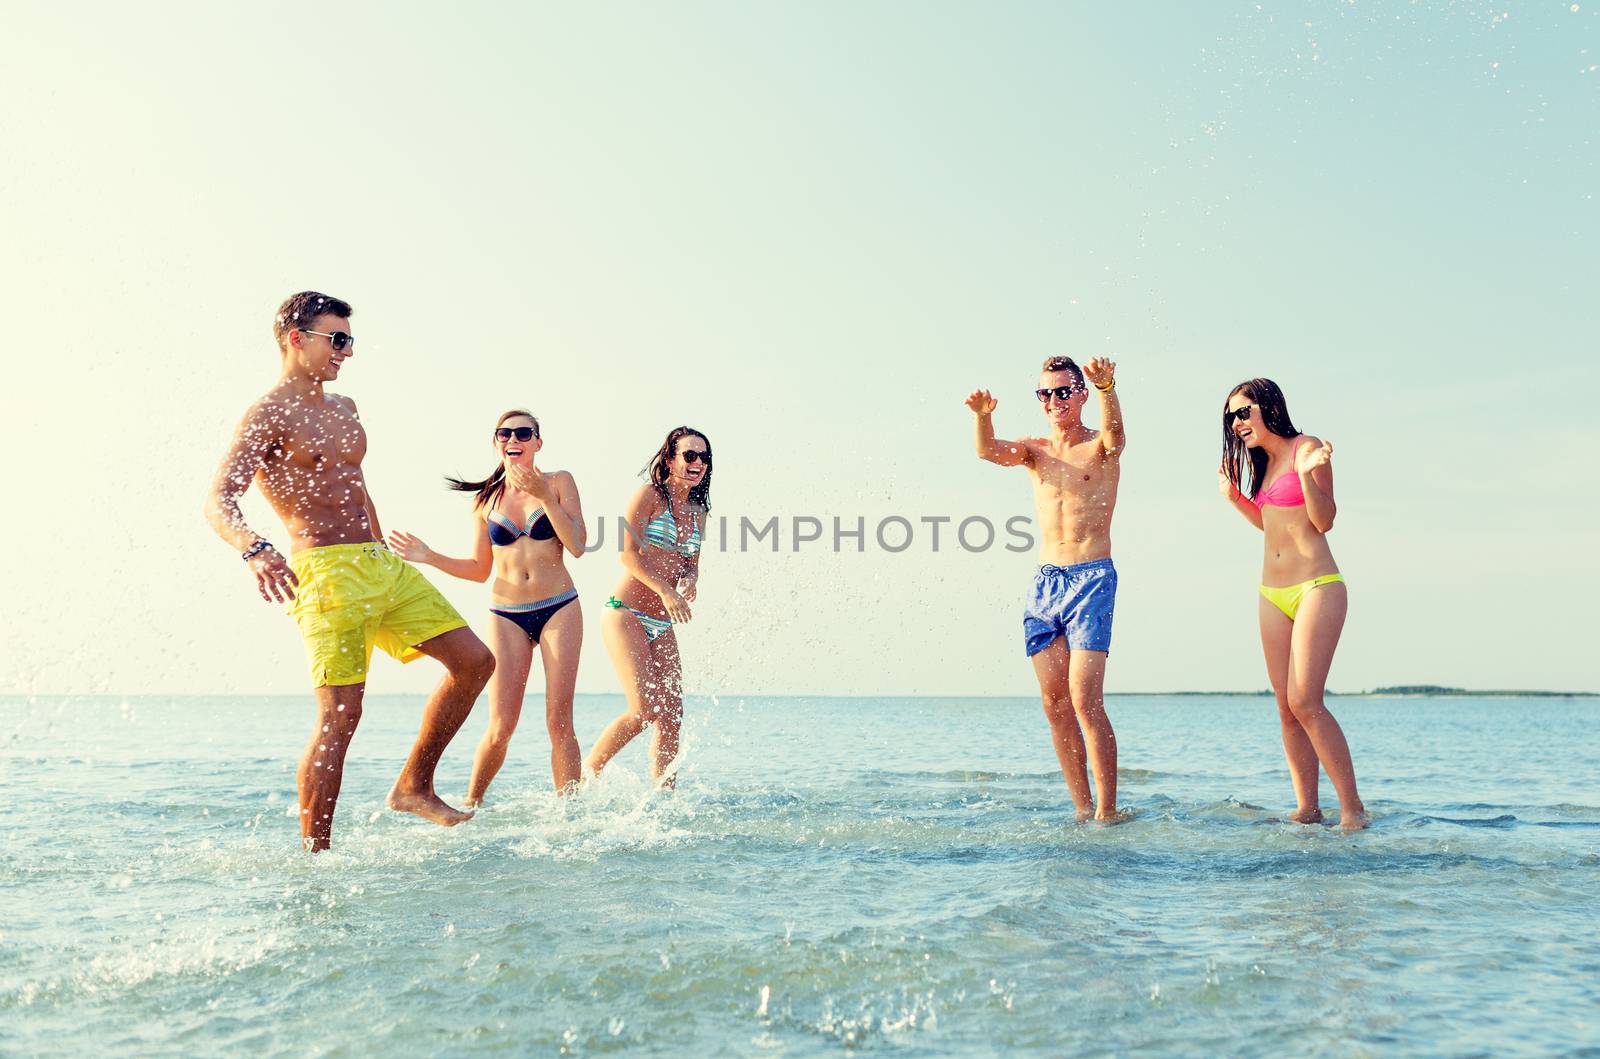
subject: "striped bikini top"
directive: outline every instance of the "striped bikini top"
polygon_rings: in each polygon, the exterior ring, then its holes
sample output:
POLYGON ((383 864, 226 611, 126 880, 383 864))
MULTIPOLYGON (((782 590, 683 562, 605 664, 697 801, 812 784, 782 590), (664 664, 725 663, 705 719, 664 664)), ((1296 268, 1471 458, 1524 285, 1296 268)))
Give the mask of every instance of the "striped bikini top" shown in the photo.
POLYGON ((673 551, 685 556, 692 556, 700 550, 701 536, 697 518, 692 516, 691 529, 687 539, 680 543, 678 539, 679 529, 669 501, 667 508, 647 524, 644 534, 645 545, 673 551))
POLYGON ((1290 470, 1280 475, 1256 494, 1252 501, 1259 509, 1266 506, 1292 507, 1305 505, 1304 491, 1297 471, 1294 466, 1294 459, 1304 435, 1297 437, 1291 450, 1291 465, 1290 470))

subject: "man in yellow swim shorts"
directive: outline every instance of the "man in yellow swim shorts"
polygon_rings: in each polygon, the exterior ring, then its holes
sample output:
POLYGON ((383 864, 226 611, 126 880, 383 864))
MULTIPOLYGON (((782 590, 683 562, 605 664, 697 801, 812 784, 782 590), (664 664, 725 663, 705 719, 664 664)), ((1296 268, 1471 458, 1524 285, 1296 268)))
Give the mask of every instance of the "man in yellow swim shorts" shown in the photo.
POLYGON ((492 654, 439 592, 414 568, 388 551, 361 469, 368 441, 352 400, 323 391, 355 351, 348 303, 310 290, 290 297, 281 307, 273 324, 282 362, 279 382, 245 413, 213 483, 205 514, 211 526, 249 565, 264 600, 286 603, 305 640, 318 709, 317 721, 297 773, 303 845, 313 851, 328 849, 345 756, 361 715, 367 671, 374 645, 405 663, 425 654, 442 662, 448 672, 426 704, 420 734, 388 798, 389 806, 449 827, 472 817, 446 804, 433 790, 434 771, 443 751, 463 723, 495 667, 492 654), (291 542, 289 558, 246 524, 238 500, 254 481, 283 522, 291 542))

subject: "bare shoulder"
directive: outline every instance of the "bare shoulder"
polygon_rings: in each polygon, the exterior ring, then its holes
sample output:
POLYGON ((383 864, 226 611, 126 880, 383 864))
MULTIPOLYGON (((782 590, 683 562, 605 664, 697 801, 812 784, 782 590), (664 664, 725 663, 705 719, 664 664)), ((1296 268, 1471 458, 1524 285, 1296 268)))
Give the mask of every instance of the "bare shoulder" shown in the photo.
POLYGON ((560 495, 567 496, 577 495, 577 487, 575 478, 570 471, 562 470, 555 470, 546 473, 555 482, 560 495))
POLYGON ((657 503, 658 494, 654 486, 647 483, 637 488, 630 498, 629 505, 629 510, 647 512, 651 511, 657 503))
POLYGON ((359 418, 359 414, 354 400, 348 396, 329 393, 325 395, 327 399, 340 408, 359 418))
POLYGON ((1307 433, 1303 433, 1295 440, 1293 453, 1297 454, 1302 450, 1308 447, 1313 448, 1320 448, 1323 443, 1322 438, 1307 433))
POLYGON ((247 408, 240 422, 239 433, 274 437, 282 434, 284 426, 292 419, 294 408, 277 390, 268 392, 247 408))

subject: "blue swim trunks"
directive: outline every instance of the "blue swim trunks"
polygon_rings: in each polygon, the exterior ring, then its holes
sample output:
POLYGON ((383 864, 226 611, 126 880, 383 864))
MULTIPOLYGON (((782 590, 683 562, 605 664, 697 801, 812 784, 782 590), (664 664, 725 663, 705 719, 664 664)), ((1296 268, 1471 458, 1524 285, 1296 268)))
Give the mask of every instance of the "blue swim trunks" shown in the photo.
POLYGON ((1038 571, 1025 609, 1023 622, 1026 653, 1030 657, 1044 650, 1059 636, 1065 636, 1068 650, 1109 651, 1118 577, 1110 557, 1067 566, 1044 565, 1038 571))

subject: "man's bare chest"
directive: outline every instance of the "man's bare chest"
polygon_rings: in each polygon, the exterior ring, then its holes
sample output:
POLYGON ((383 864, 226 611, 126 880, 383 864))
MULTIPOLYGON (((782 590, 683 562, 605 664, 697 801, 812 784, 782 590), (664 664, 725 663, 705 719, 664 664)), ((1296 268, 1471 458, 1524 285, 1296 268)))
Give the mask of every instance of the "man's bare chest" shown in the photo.
POLYGON ((359 420, 347 412, 328 411, 298 419, 282 436, 272 452, 272 461, 284 466, 312 472, 327 470, 342 466, 359 466, 366 453, 367 439, 359 420))

